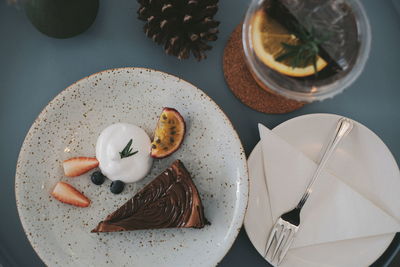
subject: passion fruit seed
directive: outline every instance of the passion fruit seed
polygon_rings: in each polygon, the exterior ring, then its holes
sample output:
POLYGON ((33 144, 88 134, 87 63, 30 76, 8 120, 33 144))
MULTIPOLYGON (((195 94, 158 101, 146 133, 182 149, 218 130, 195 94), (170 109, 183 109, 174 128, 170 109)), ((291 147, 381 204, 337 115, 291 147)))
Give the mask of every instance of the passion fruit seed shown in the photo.
POLYGON ((170 137, 170 142, 171 144, 174 143, 174 138, 172 137, 170 137))
POLYGON ((171 135, 175 135, 176 133, 176 131, 171 131, 171 135))
POLYGON ((163 113, 162 117, 165 121, 167 118, 168 117, 164 114, 163 113))
POLYGON ((154 149, 158 147, 154 144, 152 144, 152 149, 154 149))
POLYGON ((160 144, 158 143, 161 143, 161 139, 158 137, 157 136, 156 143, 160 144))

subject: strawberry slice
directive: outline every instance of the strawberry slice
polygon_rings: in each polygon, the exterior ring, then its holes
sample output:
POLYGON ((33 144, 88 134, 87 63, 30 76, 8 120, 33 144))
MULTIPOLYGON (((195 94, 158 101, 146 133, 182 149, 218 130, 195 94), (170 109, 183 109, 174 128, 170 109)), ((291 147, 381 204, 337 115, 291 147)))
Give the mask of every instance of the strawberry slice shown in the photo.
POLYGON ((62 202, 68 204, 80 207, 85 207, 89 206, 90 202, 90 200, 80 192, 71 185, 67 183, 63 182, 58 182, 54 188, 51 194, 53 197, 62 202))
POLYGON ((65 175, 69 177, 75 177, 81 175, 86 172, 98 166, 99 164, 98 160, 96 158, 84 157, 74 157, 76 158, 71 158, 63 162, 63 166, 65 175))

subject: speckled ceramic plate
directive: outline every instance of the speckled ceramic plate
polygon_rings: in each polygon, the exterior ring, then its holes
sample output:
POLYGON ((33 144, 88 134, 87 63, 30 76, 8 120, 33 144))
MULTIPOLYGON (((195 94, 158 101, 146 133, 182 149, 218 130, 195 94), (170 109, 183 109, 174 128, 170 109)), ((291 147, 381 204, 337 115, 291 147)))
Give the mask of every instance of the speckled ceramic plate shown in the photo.
POLYGON ((80 80, 63 91, 50 102, 40 114, 29 131, 22 146, 17 165, 15 188, 18 211, 25 231, 33 247, 46 265, 53 266, 214 266, 221 260, 233 243, 242 224, 248 197, 248 178, 246 161, 241 143, 229 120, 220 109, 205 93, 183 80, 161 72, 138 68, 125 68, 104 71, 80 80), (64 159, 76 156, 94 156, 96 139, 103 128, 115 122, 126 122, 138 125, 151 135, 161 111, 166 105, 179 110, 187 122, 187 134, 181 149, 168 158, 155 161, 151 173, 138 183, 128 185, 121 195, 113 195, 109 190, 110 181, 106 181, 101 187, 91 184, 88 173, 73 179, 64 177, 61 164, 64 159), (97 223, 123 203, 175 160, 180 158, 191 173, 202 198, 206 216, 212 224, 202 229, 169 229, 97 234, 90 233, 97 223), (69 182, 92 200, 92 204, 87 208, 78 208, 55 201, 49 194, 55 184, 60 180, 69 182))

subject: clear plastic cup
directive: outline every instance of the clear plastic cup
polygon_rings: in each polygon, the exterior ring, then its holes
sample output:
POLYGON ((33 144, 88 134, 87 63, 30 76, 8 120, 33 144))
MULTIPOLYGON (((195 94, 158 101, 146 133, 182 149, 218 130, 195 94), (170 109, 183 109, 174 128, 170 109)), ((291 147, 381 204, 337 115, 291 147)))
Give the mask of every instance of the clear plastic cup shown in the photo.
MULTIPOLYGON (((352 84, 360 75, 365 65, 369 55, 371 44, 371 31, 369 21, 362 5, 359 0, 326 0, 322 1, 310 0, 279 0, 292 5, 298 5, 299 14, 305 13, 312 21, 327 20, 321 24, 325 23, 330 30, 335 28, 335 23, 341 19, 341 15, 331 8, 337 4, 344 4, 349 7, 354 19, 357 30, 358 49, 341 47, 336 51, 339 55, 334 55, 336 62, 343 63, 344 70, 334 75, 321 79, 300 79, 291 77, 280 73, 270 68, 258 59, 254 51, 251 36, 252 19, 255 13, 262 8, 266 0, 253 0, 248 9, 245 18, 242 30, 242 39, 245 57, 249 69, 253 76, 260 86, 266 90, 293 100, 304 102, 309 102, 327 99, 336 95, 352 84), (340 58, 341 50, 353 57, 350 63, 345 61, 346 57, 340 58), (314 2, 313 11, 304 13, 304 3, 308 2, 308 9, 314 2)), ((342 32, 346 34, 346 29, 338 29, 338 32, 342 32)), ((334 54, 336 50, 332 50, 334 54)))

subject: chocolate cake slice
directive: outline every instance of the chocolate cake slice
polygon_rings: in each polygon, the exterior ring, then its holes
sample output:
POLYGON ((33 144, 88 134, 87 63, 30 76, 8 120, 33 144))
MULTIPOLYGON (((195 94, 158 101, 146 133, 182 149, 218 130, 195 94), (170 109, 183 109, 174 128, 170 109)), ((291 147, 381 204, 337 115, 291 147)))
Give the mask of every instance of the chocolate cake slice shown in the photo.
POLYGON ((181 161, 177 160, 168 168, 123 205, 111 214, 95 228, 91 232, 104 232, 127 231, 145 229, 176 228, 203 228, 208 222, 204 216, 203 208, 199 194, 196 187, 191 178, 189 173, 186 169, 181 161))

